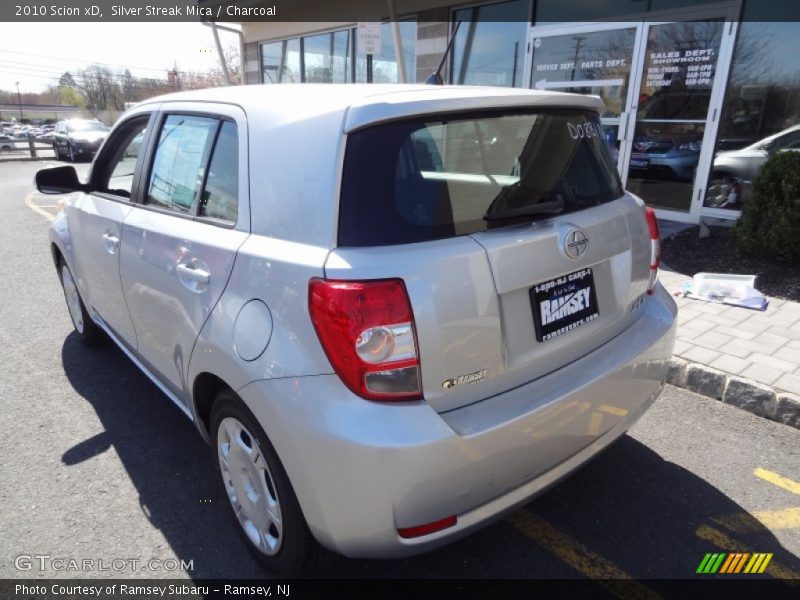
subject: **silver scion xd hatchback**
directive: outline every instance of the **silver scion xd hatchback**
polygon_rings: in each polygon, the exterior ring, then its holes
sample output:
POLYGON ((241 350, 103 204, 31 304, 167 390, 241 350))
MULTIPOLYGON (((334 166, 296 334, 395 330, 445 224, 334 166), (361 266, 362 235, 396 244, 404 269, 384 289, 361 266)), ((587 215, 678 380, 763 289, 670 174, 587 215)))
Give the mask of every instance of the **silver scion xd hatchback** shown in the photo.
POLYGON ((526 502, 585 463, 629 429, 661 392, 674 339, 676 305, 656 280, 660 243, 654 213, 621 187, 599 120, 600 99, 559 93, 457 86, 289 85, 216 89, 165 96, 139 104, 121 118, 99 151, 86 184, 67 166, 38 172, 37 185, 42 193, 70 193, 50 230, 51 249, 76 331, 88 343, 106 334, 194 423, 211 446, 232 514, 247 545, 269 570, 283 575, 311 568, 321 546, 350 557, 398 557, 426 551, 464 536, 526 502))

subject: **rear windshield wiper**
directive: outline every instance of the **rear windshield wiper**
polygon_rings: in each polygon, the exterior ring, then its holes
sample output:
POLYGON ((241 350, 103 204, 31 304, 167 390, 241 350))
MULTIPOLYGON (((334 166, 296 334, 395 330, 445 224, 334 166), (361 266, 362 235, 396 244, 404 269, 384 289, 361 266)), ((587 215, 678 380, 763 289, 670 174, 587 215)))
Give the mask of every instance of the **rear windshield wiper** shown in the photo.
POLYGON ((535 203, 525 202, 530 200, 530 196, 526 197, 521 186, 517 183, 507 187, 504 187, 492 201, 483 216, 484 220, 489 222, 521 218, 538 215, 549 215, 561 213, 564 209, 564 199, 560 193, 552 192, 542 196, 535 203))

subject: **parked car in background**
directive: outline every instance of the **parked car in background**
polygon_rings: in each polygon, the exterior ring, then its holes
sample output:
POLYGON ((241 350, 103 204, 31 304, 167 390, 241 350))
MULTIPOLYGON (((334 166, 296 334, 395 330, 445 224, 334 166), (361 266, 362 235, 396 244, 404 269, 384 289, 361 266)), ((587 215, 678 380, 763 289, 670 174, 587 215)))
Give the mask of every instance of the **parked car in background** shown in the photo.
POLYGON ((630 169, 645 172, 635 175, 640 177, 657 176, 665 176, 683 181, 692 181, 698 164, 702 141, 697 139, 676 139, 669 137, 654 137, 634 140, 630 161, 630 169))
POLYGON ((29 125, 17 125, 12 128, 12 136, 17 139, 27 139, 29 130, 30 132, 31 126, 29 125))
POLYGON ((351 557, 400 557, 424 552, 466 535, 522 505, 580 467, 625 433, 662 392, 675 336, 676 303, 658 282, 659 244, 655 213, 622 187, 601 126, 602 103, 597 97, 488 87, 301 84, 220 88, 175 94, 141 102, 119 120, 94 161, 89 180, 81 184, 72 165, 39 171, 35 182, 41 193, 70 193, 49 229, 50 248, 77 336, 88 344, 108 335, 194 424, 211 446, 218 477, 234 524, 254 556, 269 570, 282 576, 310 569, 321 546, 351 557))
POLYGON ((0 150, 5 152, 10 151, 16 149, 16 145, 17 141, 13 138, 7 135, 0 135, 0 150))
POLYGON ((91 159, 107 136, 110 129, 97 120, 75 119, 70 119, 57 123, 53 135, 53 148, 57 159, 66 158, 72 162, 82 159, 91 159))
POLYGON ((795 125, 741 149, 719 152, 715 155, 705 205, 710 207, 739 209, 750 190, 753 181, 766 161, 778 151, 800 151, 800 125, 795 125))

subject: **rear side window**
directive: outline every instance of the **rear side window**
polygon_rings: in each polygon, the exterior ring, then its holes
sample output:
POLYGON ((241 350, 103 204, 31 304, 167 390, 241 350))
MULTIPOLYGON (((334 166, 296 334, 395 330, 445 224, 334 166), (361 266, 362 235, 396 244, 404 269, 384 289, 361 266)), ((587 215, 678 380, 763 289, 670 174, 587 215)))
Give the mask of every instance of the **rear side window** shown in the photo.
POLYGON ((339 244, 345 246, 369 246, 418 242, 473 233, 493 227, 545 218, 589 208, 619 198, 623 192, 614 163, 610 156, 598 115, 587 111, 548 110, 533 112, 487 112, 430 117, 378 125, 348 135, 342 183, 339 223, 339 244))

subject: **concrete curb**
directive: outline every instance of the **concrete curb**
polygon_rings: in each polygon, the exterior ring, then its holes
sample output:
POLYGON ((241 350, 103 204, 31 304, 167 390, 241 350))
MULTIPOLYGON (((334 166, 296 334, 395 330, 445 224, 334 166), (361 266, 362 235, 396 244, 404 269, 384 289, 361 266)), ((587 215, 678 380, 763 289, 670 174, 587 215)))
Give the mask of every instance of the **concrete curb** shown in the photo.
POLYGON ((701 364, 693 363, 677 357, 671 357, 666 382, 674 385, 737 407, 762 417, 800 429, 800 397, 786 392, 781 392, 751 380, 734 376, 701 364))

